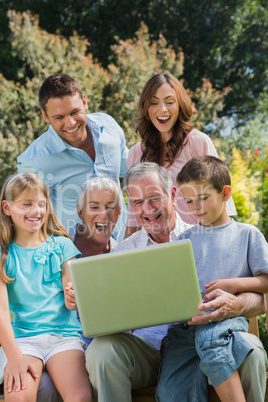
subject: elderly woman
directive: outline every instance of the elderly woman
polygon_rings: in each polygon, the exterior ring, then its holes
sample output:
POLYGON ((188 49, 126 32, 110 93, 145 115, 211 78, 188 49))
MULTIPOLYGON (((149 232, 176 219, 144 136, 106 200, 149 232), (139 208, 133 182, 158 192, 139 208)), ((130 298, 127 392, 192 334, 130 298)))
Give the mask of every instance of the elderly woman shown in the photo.
POLYGON ((70 228, 69 233, 74 243, 82 254, 82 257, 90 256, 107 253, 117 244, 111 235, 119 217, 121 212, 121 201, 119 189, 116 183, 111 179, 104 177, 95 177, 85 182, 82 188, 82 192, 77 207, 77 212, 82 222, 70 228))

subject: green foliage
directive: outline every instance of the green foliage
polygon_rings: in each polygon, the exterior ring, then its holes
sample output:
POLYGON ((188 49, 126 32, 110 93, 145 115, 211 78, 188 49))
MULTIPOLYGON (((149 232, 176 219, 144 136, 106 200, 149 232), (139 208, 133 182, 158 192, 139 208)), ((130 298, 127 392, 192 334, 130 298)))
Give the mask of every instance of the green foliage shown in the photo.
POLYGON ((238 215, 237 220, 255 225, 258 225, 259 221, 259 214, 255 206, 255 202, 257 198, 259 185, 258 176, 253 174, 247 162, 243 160, 243 158, 237 149, 233 147, 232 154, 232 160, 229 166, 230 171, 231 175, 232 185, 232 194, 236 207, 238 215))
POLYGON ((39 28, 39 19, 28 13, 17 13, 9 10, 8 15, 10 19, 10 28, 12 32, 11 41, 13 55, 19 57, 23 62, 23 66, 19 72, 19 77, 24 76, 33 77, 34 85, 32 88, 35 98, 44 79, 50 75, 58 72, 68 74, 71 76, 79 77, 79 82, 85 90, 85 94, 89 94, 95 100, 91 108, 92 112, 99 110, 102 99, 102 91, 108 80, 107 72, 98 64, 94 62, 91 54, 87 53, 88 41, 84 38, 75 35, 67 39, 59 35, 49 34, 39 28))
MULTIPOLYGON (((234 147, 231 152, 231 157, 226 153, 232 180, 232 192, 238 215, 238 220, 243 222, 250 223, 258 227, 268 241, 268 148, 263 151, 256 149, 252 151, 248 149, 243 152, 239 151, 234 147)), ((224 159, 223 154, 220 158, 224 159)))
POLYGON ((219 134, 219 129, 221 125, 220 119, 218 118, 218 114, 222 109, 224 105, 224 98, 226 94, 230 91, 230 88, 223 88, 223 91, 216 90, 208 79, 203 79, 202 86, 198 88, 194 91, 188 91, 189 95, 193 102, 193 116, 192 121, 194 126, 200 130, 205 132, 205 125, 213 121, 214 128, 211 133, 211 135, 219 134))
POLYGON ((262 315, 257 317, 258 319, 258 324, 260 336, 260 338, 263 344, 264 348, 268 354, 268 337, 267 330, 266 315, 264 314, 262 315))
POLYGON ((253 153, 248 150, 241 154, 244 163, 247 164, 252 176, 258 178, 258 182, 256 204, 260 211, 260 216, 258 224, 259 228, 265 236, 268 242, 268 147, 266 150, 262 151, 258 149, 253 153))
MULTIPOLYGON (((181 49, 170 46, 162 34, 156 40, 152 40, 147 26, 142 23, 133 38, 124 40, 117 37, 116 42, 112 48, 115 62, 104 69, 88 52, 89 44, 86 39, 75 34, 68 39, 58 34, 51 34, 41 29, 37 18, 28 13, 19 13, 8 11, 11 34, 10 39, 13 57, 20 60, 16 80, 9 80, 0 74, 1 97, 0 102, 0 165, 0 183, 16 170, 16 157, 36 138, 45 131, 46 125, 40 113, 38 102, 38 91, 45 77, 57 72, 64 72, 76 78, 87 96, 90 112, 102 110, 111 114, 124 129, 129 147, 139 139, 134 134, 134 125, 136 116, 137 102, 144 84, 150 76, 161 71, 169 71, 181 79, 184 73, 184 54, 181 49)), ((241 220, 258 224, 258 213, 262 219, 262 226, 267 234, 267 188, 266 165, 262 165, 262 173, 256 171, 254 164, 244 160, 236 150, 231 154, 226 153, 233 176, 234 190, 234 197, 241 220), (256 209, 253 205, 261 190, 261 196, 256 209)), ((204 130, 204 126, 217 118, 217 113, 223 109, 224 98, 229 92, 229 87, 221 91, 214 88, 209 80, 203 78, 201 86, 194 91, 188 90, 190 96, 193 100, 194 111, 193 122, 196 127, 204 130)), ((268 137, 263 135, 259 127, 268 127, 256 119, 236 135, 237 143, 240 144, 246 139, 253 141, 245 144, 252 146, 259 142, 253 142, 254 138, 260 140, 268 137)), ((224 150, 234 146, 231 142, 225 143, 221 140, 224 150)), ((259 165, 267 163, 264 158, 259 165)))
POLYGON ((9 11, 12 50, 14 57, 18 57, 23 62, 18 73, 18 82, 10 81, 0 74, 0 88, 1 92, 0 109, 0 145, 1 149, 0 164, 0 183, 2 184, 6 177, 16 170, 16 157, 36 138, 45 131, 47 126, 40 112, 38 101, 38 92, 42 83, 47 76, 59 72, 66 73, 72 76, 79 77, 79 81, 89 101, 89 107, 91 112, 99 111, 103 95, 103 90, 108 81, 109 74, 99 64, 94 62, 91 54, 87 54, 88 41, 75 35, 68 40, 58 35, 49 34, 39 28, 37 17, 33 17, 28 13, 17 13, 9 11))
MULTIPOLYGON (((37 97, 39 89, 44 79, 53 73, 62 72, 75 77, 87 96, 90 112, 103 110, 112 115, 124 129, 129 147, 139 139, 135 136, 134 129, 138 98, 147 79, 157 72, 168 71, 178 77, 182 76, 184 57, 180 49, 174 50, 161 34, 157 41, 151 41, 147 26, 142 24, 133 39, 121 40, 117 37, 117 42, 112 48, 117 64, 110 64, 107 71, 98 63, 93 60, 92 54, 86 52, 90 44, 86 39, 75 34, 68 39, 59 35, 51 34, 39 28, 39 19, 28 13, 17 13, 13 11, 7 11, 10 22, 9 26, 12 33, 10 37, 13 56, 21 61, 21 66, 18 70, 16 83, 3 78, 1 85, 2 92, 11 91, 13 95, 6 98, 13 101, 6 106, 4 101, 0 106, 4 116, 3 122, 9 121, 9 127, 17 142, 17 152, 13 153, 15 157, 46 129, 46 125, 40 113, 37 97)), ((195 93, 189 92, 194 98, 194 122, 198 128, 202 128, 210 121, 215 118, 217 111, 221 109, 225 92, 215 91, 208 80, 204 80, 203 84, 195 93)), ((3 138, 7 138, 8 134, 3 128, 3 138)))
POLYGON ((21 89, 23 94, 25 94, 25 92, 20 85, 10 81, 8 81, 0 74, 0 86, 1 90, 0 107, 0 113, 1 117, 0 122, 0 183, 2 184, 8 176, 16 171, 16 157, 33 139, 30 121, 25 123, 24 118, 23 99, 20 95, 21 89))
POLYGON ((227 141, 230 149, 234 147, 245 153, 245 150, 268 149, 268 126, 267 115, 263 115, 259 114, 258 116, 251 120, 244 126, 237 129, 232 130, 231 135, 227 137, 227 141))
MULTIPOLYGON (((102 65, 115 64, 116 56, 111 48, 116 42, 115 37, 125 40, 134 36, 142 21, 148 26, 151 40, 158 40, 160 34, 164 35, 169 45, 176 49, 180 46, 185 56, 184 75, 185 85, 194 91, 201 86, 203 78, 210 79, 213 87, 219 90, 228 87, 233 88, 226 96, 224 109, 220 113, 224 115, 235 115, 244 120, 254 116, 257 111, 267 111, 267 88, 268 60, 267 56, 268 38, 268 9, 266 0, 230 0, 226 2, 218 0, 122 0, 60 0, 15 0, 3 1, 1 15, 3 23, 2 33, 0 30, 1 49, 6 54, 0 60, 12 62, 9 58, 6 39, 8 31, 6 13, 9 8, 19 11, 31 10, 36 14, 40 14, 40 26, 52 34, 58 31, 66 37, 72 36, 74 31, 86 37, 91 44, 91 50, 95 58, 101 61, 102 65), (262 99, 261 106, 258 98, 262 99)), ((6 73, 15 70, 4 67, 6 73)), ((11 67, 18 68, 17 60, 11 67)))

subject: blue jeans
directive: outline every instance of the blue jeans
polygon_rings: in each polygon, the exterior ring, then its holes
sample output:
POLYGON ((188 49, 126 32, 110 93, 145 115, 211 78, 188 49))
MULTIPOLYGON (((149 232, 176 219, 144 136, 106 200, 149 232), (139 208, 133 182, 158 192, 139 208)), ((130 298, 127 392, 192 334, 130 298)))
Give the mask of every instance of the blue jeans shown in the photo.
POLYGON ((168 339, 161 366, 156 394, 158 402, 165 402, 202 402, 207 401, 207 382, 206 378, 208 375, 214 387, 227 379, 242 363, 245 358, 253 349, 249 343, 245 341, 241 334, 237 331, 247 331, 248 325, 247 320, 242 317, 233 319, 225 320, 219 323, 213 323, 209 325, 191 326, 181 324, 171 327, 168 332, 168 339))
POLYGON ((171 327, 168 332, 168 338, 159 373, 159 380, 157 385, 156 394, 157 401, 162 402, 207 402, 207 380, 205 375, 200 368, 200 359, 196 351, 195 344, 195 327, 185 326, 181 326, 182 329, 178 334, 177 327, 171 327), (178 370, 180 370, 179 376, 178 374, 178 370))

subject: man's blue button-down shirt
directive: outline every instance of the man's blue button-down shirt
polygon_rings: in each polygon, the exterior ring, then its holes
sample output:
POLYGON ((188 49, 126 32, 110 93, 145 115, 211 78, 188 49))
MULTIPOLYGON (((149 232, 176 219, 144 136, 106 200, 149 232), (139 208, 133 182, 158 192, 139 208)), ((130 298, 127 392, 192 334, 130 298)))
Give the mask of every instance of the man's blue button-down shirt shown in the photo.
MULTIPOLYGON (((123 177, 128 168, 127 164, 128 150, 126 146, 125 136, 121 128, 111 116, 101 113, 94 113, 87 115, 87 123, 92 133, 95 151, 95 161, 93 161, 85 151, 71 146, 59 137, 51 125, 48 130, 31 144, 18 158, 18 172, 32 172, 38 175, 47 185, 54 210, 58 218, 66 228, 67 230, 76 223, 80 221, 76 211, 76 207, 80 193, 82 184, 87 180, 96 176, 105 176, 115 180, 120 186, 119 177, 123 177)), ((123 201, 124 206, 113 236, 119 241, 123 239, 127 212, 123 201)))

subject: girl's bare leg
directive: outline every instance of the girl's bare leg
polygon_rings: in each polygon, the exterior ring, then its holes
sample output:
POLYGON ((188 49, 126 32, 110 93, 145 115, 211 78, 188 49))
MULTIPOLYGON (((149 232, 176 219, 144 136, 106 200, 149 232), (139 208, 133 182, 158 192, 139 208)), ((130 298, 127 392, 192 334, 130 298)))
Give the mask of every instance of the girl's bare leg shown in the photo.
POLYGON ((29 359, 29 363, 35 366, 36 369, 38 374, 38 379, 34 379, 30 373, 28 372, 26 377, 27 385, 26 389, 18 391, 15 391, 13 387, 12 392, 8 392, 5 388, 5 386, 4 385, 4 390, 5 402, 18 402, 16 401, 23 402, 21 401, 30 402, 35 402, 36 400, 39 385, 42 373, 43 365, 43 361, 38 358, 31 356, 28 355, 27 358, 29 359))
POLYGON ((65 402, 92 402, 92 392, 88 374, 85 365, 85 357, 84 352, 77 350, 70 350, 55 354, 47 361, 46 368, 60 394, 65 402))
POLYGON ((215 388, 216 391, 221 401, 222 402, 246 402, 246 401, 242 387, 239 374, 236 370, 228 379, 215 388))

